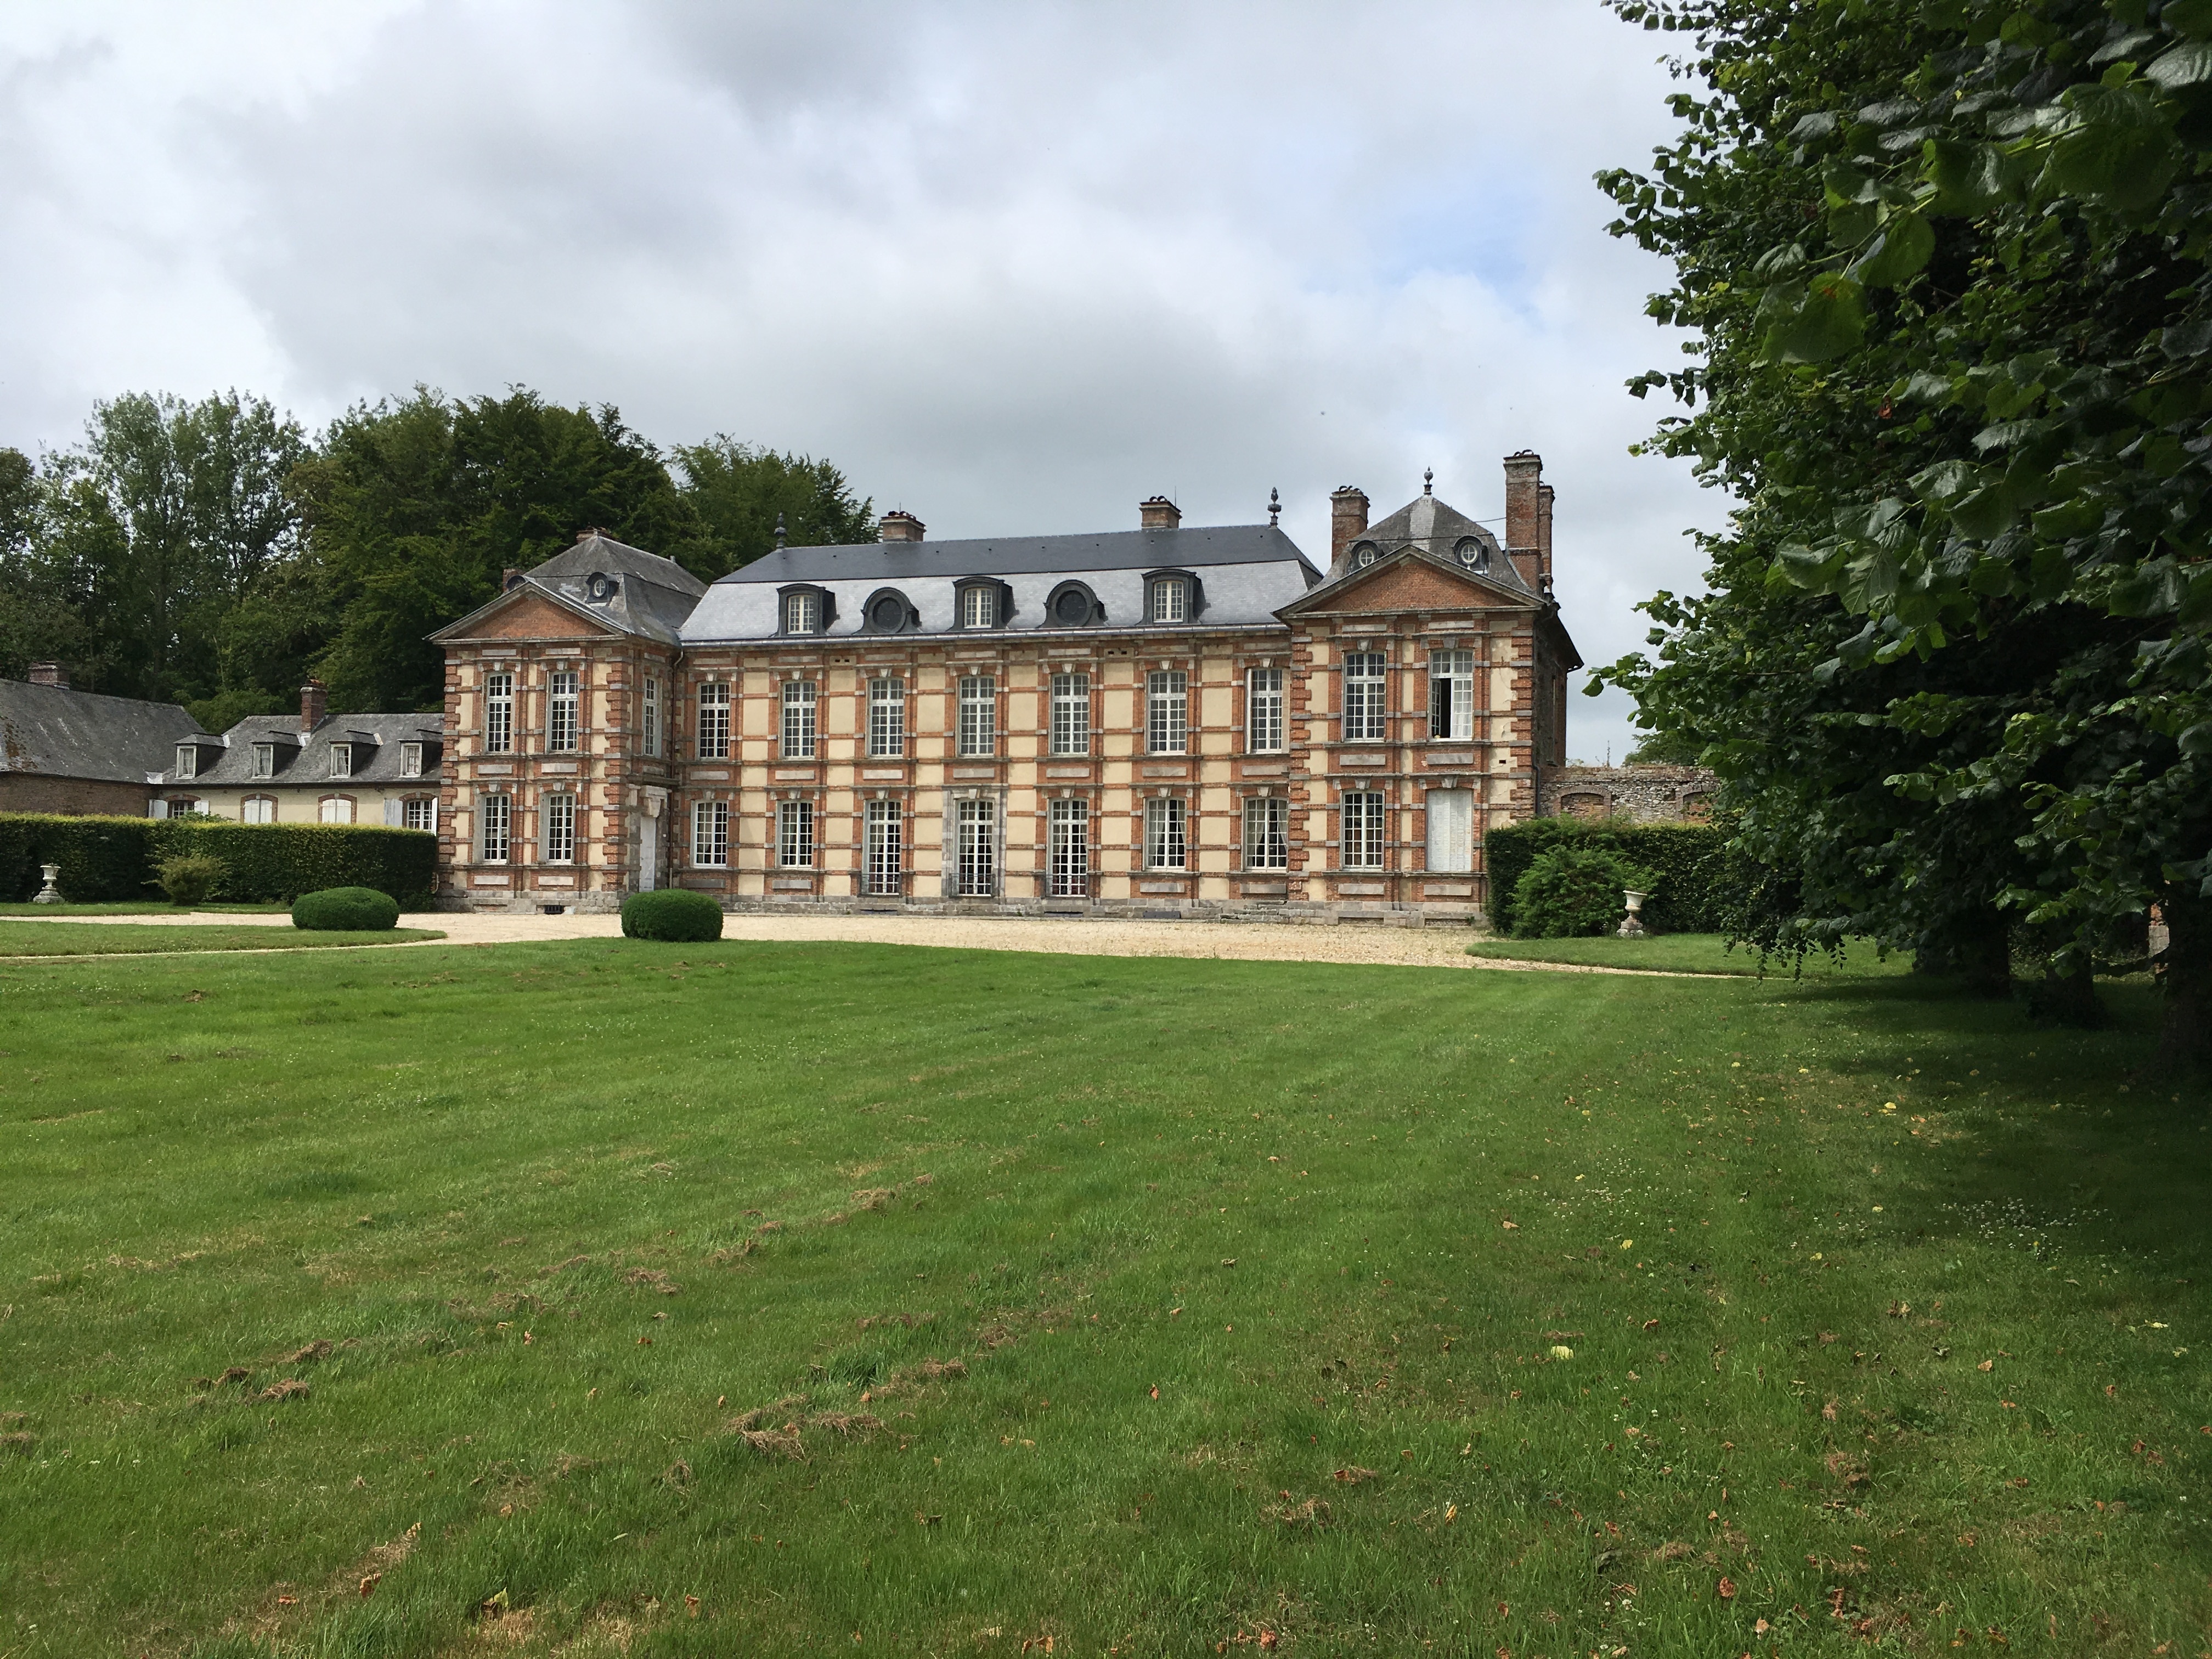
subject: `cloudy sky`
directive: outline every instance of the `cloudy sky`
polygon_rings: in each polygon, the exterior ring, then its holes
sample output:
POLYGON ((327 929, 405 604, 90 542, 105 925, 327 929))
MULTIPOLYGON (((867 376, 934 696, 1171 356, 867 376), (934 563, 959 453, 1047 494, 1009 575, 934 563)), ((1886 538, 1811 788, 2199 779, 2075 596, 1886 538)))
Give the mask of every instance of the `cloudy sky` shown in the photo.
MULTIPOLYGON (((1717 522, 1724 504, 1673 464, 1626 453, 1658 413, 1620 384, 1680 350, 1640 313, 1662 268, 1606 235, 1596 168, 1642 163, 1668 129, 1658 41, 1587 0, 1460 0, 1459 4, 908 3, 504 3, 498 0, 247 5, 13 2, 0 15, 0 234, 11 250, 0 318, 0 441, 31 450, 72 442, 93 400, 128 390, 261 392, 314 426, 349 404, 428 384, 459 395, 525 384, 562 402, 608 402, 664 443, 720 433, 833 459, 879 507, 905 506, 942 536, 1132 526, 1142 496, 1170 493, 1192 522, 1255 522, 1278 487, 1291 534, 1325 559, 1327 492, 1351 482, 1391 511, 1435 468, 1438 494, 1480 520, 1502 515, 1501 456, 1533 447, 1559 491, 1558 580, 1567 624, 1594 663, 1640 642, 1638 599, 1696 580, 1686 527, 1717 522)), ((1628 745, 1626 708, 1612 696, 1571 706, 1570 750, 1593 761, 1628 745)))

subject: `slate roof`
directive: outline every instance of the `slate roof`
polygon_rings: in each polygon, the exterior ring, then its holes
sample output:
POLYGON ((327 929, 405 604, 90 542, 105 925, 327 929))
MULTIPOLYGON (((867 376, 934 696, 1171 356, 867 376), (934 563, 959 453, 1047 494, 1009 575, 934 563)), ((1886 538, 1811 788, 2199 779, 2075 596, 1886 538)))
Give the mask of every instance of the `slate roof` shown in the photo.
POLYGON ((401 775, 401 743, 418 740, 433 746, 441 742, 441 714, 434 713, 330 715, 311 733, 301 733, 296 714, 247 717, 203 747, 199 770, 190 780, 175 775, 173 744, 163 752, 162 781, 173 787, 343 788, 347 785, 434 787, 440 768, 441 749, 425 748, 423 776, 408 779, 401 775), (340 741, 354 744, 352 770, 344 777, 332 777, 331 745, 340 741), (275 775, 268 778, 252 777, 253 747, 265 742, 274 745, 275 775))
POLYGON ((1333 580, 1357 568, 1357 554, 1371 544, 1379 558, 1410 544, 1432 555, 1481 571, 1496 585, 1510 588, 1540 603, 1541 598, 1523 580, 1510 558, 1504 557, 1497 538, 1486 528, 1426 491, 1420 497, 1370 526, 1348 544, 1328 574, 1333 580))
POLYGON ((172 763, 176 742, 199 731, 198 722, 179 706, 0 679, 0 771, 55 777, 146 784, 149 776, 172 763))
POLYGON ((1165 634, 1233 626, 1279 625, 1274 612, 1321 580, 1319 574, 1279 527, 1255 525, 1079 534, 865 544, 782 549, 715 581, 680 631, 686 646, 759 639, 779 632, 778 588, 792 583, 813 583, 831 592, 835 611, 828 637, 860 635, 867 599, 884 587, 900 591, 920 616, 920 634, 955 633, 957 583, 967 577, 995 577, 1011 591, 1012 609, 998 633, 1046 630, 1047 598, 1066 579, 1084 581, 1104 608, 1103 622, 1053 631, 1068 633, 1140 628, 1165 634), (1185 569, 1199 578, 1203 607, 1191 622, 1179 625, 1145 622, 1145 574, 1164 568, 1185 569))
POLYGON ((707 590, 706 585, 673 561, 594 532, 525 574, 517 583, 493 600, 428 636, 434 641, 466 635, 474 622, 516 591, 534 589, 613 629, 675 645, 680 627, 707 590))

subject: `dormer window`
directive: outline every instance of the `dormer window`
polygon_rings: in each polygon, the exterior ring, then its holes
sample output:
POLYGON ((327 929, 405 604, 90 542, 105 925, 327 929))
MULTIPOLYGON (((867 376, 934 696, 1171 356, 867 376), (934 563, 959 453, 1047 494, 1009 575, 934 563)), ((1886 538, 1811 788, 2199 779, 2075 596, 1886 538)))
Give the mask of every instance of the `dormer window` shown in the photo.
POLYGON ((1353 548, 1353 562, 1356 568, 1364 568, 1373 564, 1378 555, 1378 548, 1372 542, 1361 542, 1353 548))
POLYGON ((353 756, 354 745, 349 742, 337 742, 331 744, 329 775, 336 779, 350 778, 353 774, 353 756))
POLYGON ((255 780, 273 778, 276 769, 275 757, 275 744, 271 743, 258 743, 252 745, 251 775, 255 780))
POLYGON ((174 774, 178 779, 192 779, 198 776, 198 749, 195 744, 179 744, 176 750, 174 774))
POLYGON ((1176 624, 1194 621, 1200 606, 1197 580, 1187 571, 1165 571, 1148 574, 1146 580, 1145 617, 1153 624, 1176 624))
POLYGON ((811 592, 798 592, 786 594, 783 599, 783 631, 789 635, 813 635, 820 632, 820 595, 811 592))
POLYGON ((998 622, 997 593, 993 587, 979 584, 963 589, 959 625, 964 629, 987 629, 995 627, 998 622))
POLYGON ((1048 625, 1055 627, 1076 627, 1090 625, 1103 617, 1103 611, 1091 589, 1079 580, 1061 583, 1048 598, 1045 609, 1048 625))
POLYGON ((416 778, 422 775, 423 744, 419 741, 404 741, 400 745, 400 775, 408 778, 416 778))
POLYGON ((1455 552, 1460 562, 1468 568, 1478 568, 1487 565, 1487 549, 1479 538, 1470 536, 1462 538, 1455 544, 1455 552))

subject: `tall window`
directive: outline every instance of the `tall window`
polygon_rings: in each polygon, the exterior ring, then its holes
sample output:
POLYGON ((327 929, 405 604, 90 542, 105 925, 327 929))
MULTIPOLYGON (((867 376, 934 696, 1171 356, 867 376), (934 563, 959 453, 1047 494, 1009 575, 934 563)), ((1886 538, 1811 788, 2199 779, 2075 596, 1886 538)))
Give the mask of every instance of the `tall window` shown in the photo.
POLYGON ((1348 653, 1344 659, 1343 737, 1346 741, 1377 740, 1386 736, 1385 698, 1385 658, 1381 653, 1348 653))
POLYGON ((962 589, 961 626, 965 629, 988 629, 997 626, 999 594, 995 587, 979 583, 962 589))
POLYGON ((1285 748, 1284 675, 1280 668, 1256 668, 1250 671, 1248 680, 1247 715, 1247 749, 1252 752, 1278 752, 1285 748))
POLYGON ((576 799, 571 795, 557 794, 546 797, 544 803, 544 860, 552 864, 569 864, 574 861, 575 842, 576 799))
POLYGON ((903 869, 903 823, 902 803, 894 799, 875 799, 866 802, 864 821, 864 853, 866 890, 872 896, 895 896, 902 892, 903 869))
POLYGON ((1056 674, 1051 677, 1049 752, 1056 756, 1088 756, 1091 749, 1091 682, 1086 673, 1056 674))
POLYGON ((410 798, 402 803, 402 828, 435 833, 437 829, 438 803, 434 798, 410 798))
POLYGON ((1188 751, 1188 676, 1182 670, 1150 672, 1147 681, 1146 750, 1152 754, 1181 754, 1188 751))
POLYGON ((699 759, 727 758, 731 728, 731 686, 726 682, 705 682, 698 688, 697 750, 699 759))
POLYGON ((1431 653, 1430 668, 1430 736, 1436 739, 1469 739, 1474 737, 1475 676, 1474 652, 1468 650, 1441 650, 1431 653))
POLYGON ((990 757, 997 751, 995 680, 990 676, 968 676, 959 679, 957 698, 957 755, 963 757, 990 757))
POLYGON ((256 779, 266 779, 273 777, 275 768, 275 744, 265 743, 252 745, 251 775, 256 779))
POLYGON ((704 801, 695 803, 691 860, 696 866, 722 867, 728 864, 729 806, 726 801, 704 801))
POLYGON ((514 676, 509 673, 487 674, 484 683, 484 752, 506 753, 513 749, 514 718, 514 676))
POLYGON ((786 759, 813 759, 817 753, 817 684, 811 681, 787 681, 782 688, 781 757, 786 759))
POLYGON ((276 822, 276 803, 273 798, 258 795, 246 797, 241 805, 241 821, 247 823, 270 823, 276 822))
POLYGON ((1244 810, 1244 867, 1248 870, 1280 871, 1288 869, 1288 833, 1291 802, 1284 797, 1249 797, 1244 810))
POLYGON ((1185 579, 1170 577, 1159 579, 1152 583, 1150 620, 1156 623, 1180 623, 1188 619, 1188 583, 1185 579))
POLYGON ((349 743, 335 743, 331 745, 328 776, 336 779, 349 778, 353 772, 353 745, 349 743))
POLYGON ((1474 792, 1469 790, 1431 790, 1426 793, 1427 852, 1426 868, 1432 872, 1471 872, 1474 868, 1474 792))
POLYGON ((1090 888, 1089 802, 1079 799, 1058 799, 1049 802, 1048 848, 1049 893, 1054 897, 1088 897, 1090 888))
POLYGON ((878 678, 868 682, 867 755, 872 758, 902 758, 906 750, 905 691, 902 678, 878 678))
POLYGON ((480 829, 480 859, 487 864, 506 864, 510 856, 513 798, 504 794, 491 794, 480 797, 477 814, 480 829))
POLYGON ((549 675, 548 750, 554 752, 574 751, 578 745, 579 706, 578 676, 574 671, 559 671, 549 675))
POLYGON ((820 596, 813 592, 793 592, 784 596, 783 611, 785 633, 792 635, 812 635, 820 630, 820 596))
POLYGON ((400 744, 400 775, 404 778, 417 778, 422 775, 423 744, 418 741, 409 741, 400 744))
POLYGON ((811 801, 782 801, 778 807, 777 861, 780 866, 789 868, 811 868, 814 863, 815 842, 814 809, 811 801))
POLYGON ((1176 799, 1152 799, 1145 803, 1145 867, 1156 870, 1181 870, 1187 867, 1186 803, 1176 799))
POLYGON ((660 689, 657 678, 644 679, 642 690, 642 752, 646 757, 657 757, 660 753, 660 727, 661 714, 659 699, 660 689))
POLYGON ((180 744, 176 747, 174 775, 178 779, 191 779, 198 775, 198 750, 194 744, 180 744))
POLYGON ((1347 869, 1379 869, 1384 866, 1385 797, 1378 792, 1353 792, 1343 796, 1341 813, 1341 866, 1347 869))
POLYGON ((996 801, 988 798, 959 800, 956 807, 956 885, 958 896, 991 896, 996 892, 996 801))

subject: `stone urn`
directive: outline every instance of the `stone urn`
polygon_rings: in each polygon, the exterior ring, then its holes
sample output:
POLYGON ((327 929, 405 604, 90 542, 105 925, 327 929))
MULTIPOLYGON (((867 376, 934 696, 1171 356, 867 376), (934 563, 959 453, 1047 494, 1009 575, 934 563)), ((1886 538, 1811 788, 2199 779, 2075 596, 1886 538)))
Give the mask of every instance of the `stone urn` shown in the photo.
POLYGON ((63 896, 58 890, 58 882, 60 866, 58 863, 46 863, 40 866, 44 884, 43 888, 32 898, 32 902, 38 904, 52 904, 63 902, 63 896))
POLYGON ((1644 937, 1646 932, 1640 920, 1640 909, 1650 894, 1632 890, 1624 890, 1626 912, 1618 931, 1618 936, 1623 938, 1644 937))

